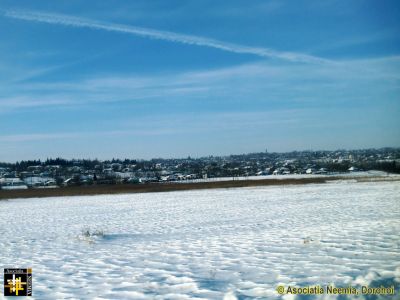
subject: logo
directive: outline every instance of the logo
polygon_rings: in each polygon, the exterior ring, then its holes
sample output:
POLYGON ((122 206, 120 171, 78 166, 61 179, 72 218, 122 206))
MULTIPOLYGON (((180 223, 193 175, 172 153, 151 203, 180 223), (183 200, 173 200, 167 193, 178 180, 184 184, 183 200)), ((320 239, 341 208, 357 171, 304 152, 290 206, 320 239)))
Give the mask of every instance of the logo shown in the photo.
POLYGON ((32 269, 4 269, 4 296, 32 296, 32 269))

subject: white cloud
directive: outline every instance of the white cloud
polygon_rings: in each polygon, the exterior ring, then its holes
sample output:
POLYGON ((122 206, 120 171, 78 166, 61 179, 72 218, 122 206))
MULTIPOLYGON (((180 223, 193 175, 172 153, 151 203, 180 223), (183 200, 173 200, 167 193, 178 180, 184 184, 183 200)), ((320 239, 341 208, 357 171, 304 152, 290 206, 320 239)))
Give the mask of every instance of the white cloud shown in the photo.
POLYGON ((240 130, 244 128, 254 128, 258 126, 275 126, 281 124, 294 124, 305 121, 304 110, 284 109, 284 110, 249 112, 210 113, 204 114, 194 114, 188 113, 184 115, 163 115, 155 117, 151 116, 138 117, 132 120, 117 121, 113 121, 113 126, 121 129, 111 130, 68 132, 56 132, 52 133, 44 132, 39 132, 16 134, 0 135, 0 142, 5 143, 20 143, 51 140, 88 139, 99 137, 105 138, 110 137, 132 136, 136 137, 145 136, 157 136, 179 134, 189 134, 214 131, 214 128, 230 131, 235 130, 240 130))
POLYGON ((180 43, 213 48, 235 53, 250 54, 265 58, 273 58, 296 62, 317 63, 325 63, 330 61, 328 60, 310 55, 292 52, 278 51, 273 49, 258 47, 250 47, 242 45, 220 41, 214 39, 165 31, 156 30, 142 27, 137 27, 103 22, 71 16, 58 14, 38 12, 28 11, 19 11, 11 10, 4 13, 6 17, 30 21, 76 27, 80 27, 116 32, 126 33, 138 36, 180 43))
POLYGON ((79 132, 65 132, 45 133, 39 132, 26 134, 22 134, 0 135, 0 142, 5 142, 9 143, 22 142, 38 141, 51 140, 84 139, 89 139, 95 137, 104 137, 127 136, 152 136, 168 134, 174 133, 175 131, 171 129, 145 129, 141 130, 123 130, 101 131, 79 132))
POLYGON ((211 101, 221 99, 225 101, 246 101, 250 104, 255 101, 266 103, 270 101, 284 101, 294 103, 319 103, 347 101, 358 99, 379 99, 398 89, 400 57, 389 57, 377 59, 345 61, 336 64, 324 65, 260 62, 225 68, 176 73, 156 74, 149 76, 140 76, 136 74, 123 74, 95 75, 89 78, 60 82, 19 82, 9 85, 0 95, 0 112, 31 107, 53 108, 62 107, 80 107, 84 105, 97 103, 136 101, 140 100, 153 101, 211 101))

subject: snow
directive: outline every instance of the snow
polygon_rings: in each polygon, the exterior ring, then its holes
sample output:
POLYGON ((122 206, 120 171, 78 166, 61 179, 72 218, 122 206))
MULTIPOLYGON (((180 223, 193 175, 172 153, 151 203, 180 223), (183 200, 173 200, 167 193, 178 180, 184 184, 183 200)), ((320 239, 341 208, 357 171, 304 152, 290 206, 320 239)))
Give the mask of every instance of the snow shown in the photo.
MULTIPOLYGON (((342 181, 337 183, 277 186, 157 193, 32 199, 17 199, 0 202, 0 267, 33 267, 33 299, 279 299, 275 289, 279 284, 300 286, 333 284, 339 286, 374 284, 400 284, 400 185, 398 181, 386 182, 364 182, 342 181)), ((289 294, 282 299, 297 299, 289 294)))

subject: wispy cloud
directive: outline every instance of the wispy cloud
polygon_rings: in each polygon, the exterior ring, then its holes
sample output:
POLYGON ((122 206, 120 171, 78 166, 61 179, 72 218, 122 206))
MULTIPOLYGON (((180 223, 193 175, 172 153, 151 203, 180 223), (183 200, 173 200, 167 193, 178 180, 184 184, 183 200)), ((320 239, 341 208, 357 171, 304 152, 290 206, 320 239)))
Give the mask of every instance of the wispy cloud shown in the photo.
POLYGON ((129 26, 120 24, 108 23, 66 15, 40 12, 30 11, 24 11, 10 10, 4 12, 4 16, 17 19, 52 24, 75 27, 88 28, 116 32, 125 33, 143 37, 162 40, 179 43, 207 47, 235 53, 256 55, 260 57, 280 59, 288 61, 310 63, 324 63, 329 62, 329 60, 314 56, 295 52, 278 51, 270 48, 252 47, 231 43, 221 41, 209 38, 166 31, 157 30, 141 27, 129 26))
POLYGON ((80 132, 67 132, 45 133, 16 134, 6 135, 0 135, 0 142, 8 143, 21 142, 41 141, 48 140, 57 140, 80 139, 86 139, 98 137, 102 137, 131 136, 150 136, 165 135, 174 133, 178 130, 168 129, 144 129, 142 130, 120 130, 102 131, 80 132))
POLYGON ((241 130, 244 128, 253 128, 257 126, 275 126, 281 124, 296 124, 301 121, 304 125, 305 121, 304 112, 307 110, 299 109, 286 109, 275 111, 239 112, 231 112, 199 114, 188 113, 185 115, 176 114, 167 116, 161 115, 156 118, 152 116, 145 116, 133 119, 121 120, 117 122, 113 122, 115 126, 120 127, 115 130, 94 130, 90 131, 60 132, 35 132, 29 133, 0 135, 0 142, 7 143, 20 143, 36 141, 55 140, 88 139, 99 137, 106 138, 124 137, 159 136, 182 134, 189 134, 213 131, 215 127, 227 131, 241 130), (148 124, 151 124, 150 129, 148 124))
POLYGON ((86 78, 77 78, 71 81, 45 82, 19 82, 7 86, 0 94, 0 113, 33 108, 55 109, 67 107, 77 108, 96 103, 129 102, 154 100, 154 103, 181 101, 186 103, 204 101, 211 101, 228 97, 232 102, 252 99, 249 105, 253 102, 268 103, 282 103, 323 105, 327 102, 360 101, 356 99, 370 100, 385 97, 392 98, 388 95, 398 90, 400 57, 387 57, 378 59, 344 61, 340 64, 330 65, 323 65, 259 62, 231 67, 177 73, 155 74, 147 76, 136 74, 101 74, 86 78))

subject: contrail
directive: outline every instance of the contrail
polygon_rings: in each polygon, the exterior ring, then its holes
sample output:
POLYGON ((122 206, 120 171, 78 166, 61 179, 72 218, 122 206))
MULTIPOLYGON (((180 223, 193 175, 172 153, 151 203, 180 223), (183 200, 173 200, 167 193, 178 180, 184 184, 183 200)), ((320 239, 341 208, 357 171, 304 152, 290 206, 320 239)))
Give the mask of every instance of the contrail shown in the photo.
POLYGON ((126 33, 138 36, 150 38, 185 44, 214 48, 229 52, 254 55, 265 58, 275 58, 294 62, 317 63, 324 63, 329 62, 329 60, 309 55, 299 53, 278 51, 268 48, 250 47, 221 41, 209 38, 183 34, 173 32, 156 30, 142 27, 129 26, 125 25, 103 22, 66 15, 38 12, 10 10, 4 12, 4 16, 11 18, 37 22, 92 29, 126 33))

